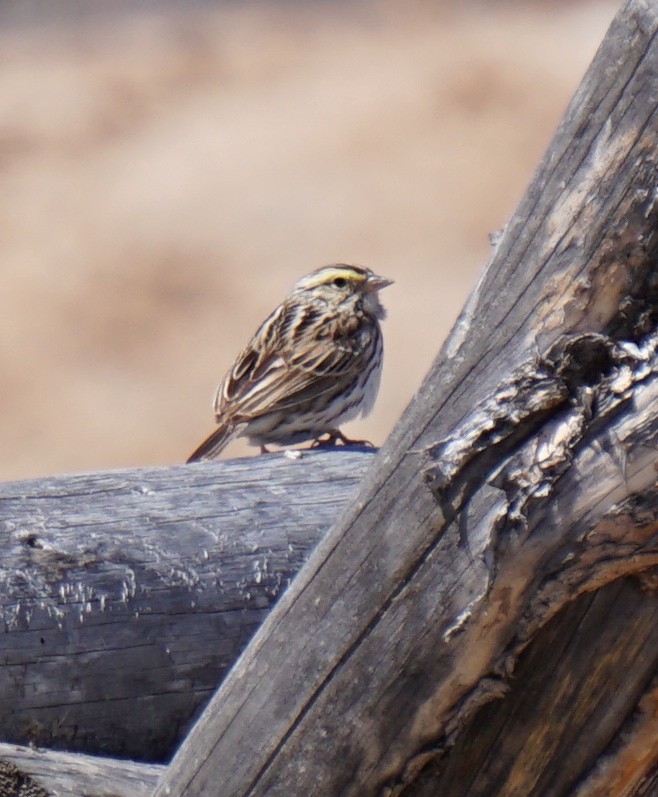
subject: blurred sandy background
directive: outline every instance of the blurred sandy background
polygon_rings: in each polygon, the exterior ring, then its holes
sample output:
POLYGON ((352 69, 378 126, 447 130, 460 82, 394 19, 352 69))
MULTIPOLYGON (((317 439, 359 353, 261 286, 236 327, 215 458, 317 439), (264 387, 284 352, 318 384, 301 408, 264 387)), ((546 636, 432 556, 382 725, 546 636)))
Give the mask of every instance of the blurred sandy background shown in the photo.
MULTIPOLYGON (((345 429, 381 444, 418 386, 489 254, 488 236, 509 218, 618 6, 617 2, 386 2, 227 3, 29 2, 0 2, 0 234, 3 287, 0 296, 0 479, 181 461, 213 427, 210 400, 216 384, 253 331, 299 276, 319 265, 340 260, 368 265, 397 282, 383 294, 390 313, 385 328, 387 354, 380 399, 372 417, 345 429)), ((248 450, 239 442, 226 453, 234 457, 248 450)))

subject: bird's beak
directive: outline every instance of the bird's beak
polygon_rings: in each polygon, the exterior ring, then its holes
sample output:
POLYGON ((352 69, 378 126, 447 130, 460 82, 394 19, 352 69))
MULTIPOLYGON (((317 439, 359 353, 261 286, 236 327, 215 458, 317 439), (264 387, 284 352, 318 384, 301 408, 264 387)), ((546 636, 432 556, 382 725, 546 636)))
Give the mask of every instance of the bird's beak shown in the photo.
POLYGON ((368 275, 367 284, 367 288, 368 292, 373 292, 378 291, 390 285, 394 284, 394 281, 375 274, 368 275))

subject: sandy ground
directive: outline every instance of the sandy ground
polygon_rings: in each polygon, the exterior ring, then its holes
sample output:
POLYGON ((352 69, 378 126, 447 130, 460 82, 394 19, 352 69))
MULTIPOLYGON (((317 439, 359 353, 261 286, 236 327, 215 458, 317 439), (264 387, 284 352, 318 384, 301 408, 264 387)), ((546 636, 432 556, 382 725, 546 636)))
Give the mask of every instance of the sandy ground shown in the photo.
MULTIPOLYGON (((3 381, 0 399, 0 479, 181 461, 212 427, 210 396, 235 354, 296 279, 318 265, 339 260, 369 265, 397 282, 383 294, 390 313, 384 328, 387 352, 380 399, 372 416, 345 429, 381 443, 417 388, 488 256, 488 234, 504 225, 525 189, 558 121, 616 10, 617 3, 434 3, 410 2, 190 5, 185 13, 157 10, 85 16, 69 14, 64 22, 6 24, 0 27, 0 233, 4 283, 0 298, 0 359, 3 381)), ((248 450, 239 442, 226 452, 233 457, 248 450)))

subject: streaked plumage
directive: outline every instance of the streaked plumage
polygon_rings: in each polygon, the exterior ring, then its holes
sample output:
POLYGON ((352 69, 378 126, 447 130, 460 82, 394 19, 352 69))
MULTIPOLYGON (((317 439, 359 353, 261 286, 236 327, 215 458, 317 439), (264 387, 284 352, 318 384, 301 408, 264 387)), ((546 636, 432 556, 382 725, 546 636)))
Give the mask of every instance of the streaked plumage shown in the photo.
POLYGON ((370 412, 378 392, 383 351, 379 321, 386 317, 377 292, 391 283, 368 269, 351 265, 337 264, 319 268, 297 282, 284 300, 263 323, 224 379, 216 394, 214 405, 217 428, 191 455, 188 461, 215 458, 234 436, 244 436, 263 449, 269 443, 287 445, 316 440, 327 433, 332 440, 345 440, 339 430, 340 424, 370 412))

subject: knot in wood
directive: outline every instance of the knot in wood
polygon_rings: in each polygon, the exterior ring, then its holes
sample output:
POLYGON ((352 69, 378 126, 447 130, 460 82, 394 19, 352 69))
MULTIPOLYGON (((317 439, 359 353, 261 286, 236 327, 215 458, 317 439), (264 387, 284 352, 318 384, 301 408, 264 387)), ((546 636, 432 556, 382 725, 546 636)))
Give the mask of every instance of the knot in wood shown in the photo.
POLYGON ((611 373, 616 364, 615 345, 613 341, 605 335, 594 333, 570 335, 561 336, 551 348, 546 357, 547 362, 554 367, 556 374, 565 385, 571 394, 575 394, 578 388, 596 385, 611 373))

